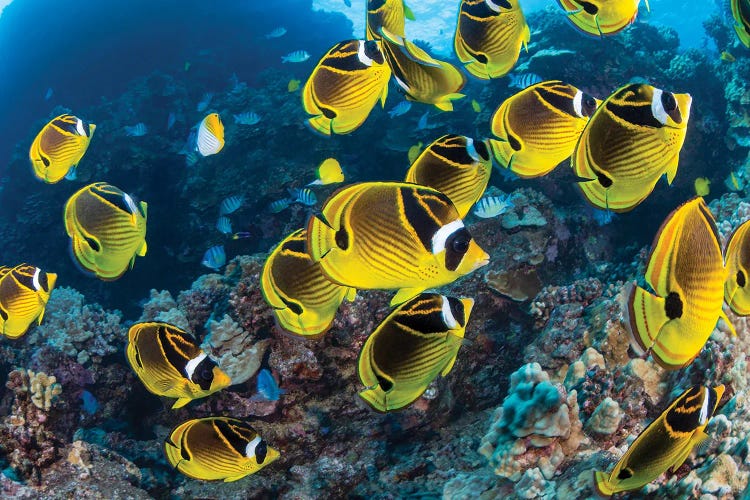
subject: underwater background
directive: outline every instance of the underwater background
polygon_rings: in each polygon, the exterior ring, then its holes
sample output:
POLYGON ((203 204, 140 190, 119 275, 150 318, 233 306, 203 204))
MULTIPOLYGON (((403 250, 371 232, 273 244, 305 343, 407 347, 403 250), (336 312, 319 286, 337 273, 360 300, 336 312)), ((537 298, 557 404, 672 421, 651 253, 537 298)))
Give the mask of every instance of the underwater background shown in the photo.
MULTIPOLYGON (((486 193, 509 201, 496 217, 484 218, 471 212, 463 219, 473 238, 489 256, 488 264, 438 290, 443 294, 475 300, 454 367, 404 410, 379 414, 359 399, 358 358, 365 342, 391 312, 391 291, 359 289, 355 300, 343 302, 326 334, 305 339, 282 331, 260 288, 264 264, 277 243, 308 223, 340 187, 359 182, 403 181, 413 153, 447 133, 488 139, 494 110, 522 89, 508 76, 484 80, 468 76, 451 113, 422 102, 389 114, 405 99, 393 80, 384 107, 378 103, 355 131, 325 137, 310 130, 302 90, 322 56, 339 41, 364 37, 366 4, 363 0, 174 1, 15 0, 0 13, 0 105, 6 117, 0 140, 0 266, 13 267, 25 262, 57 277, 42 316, 22 336, 0 338, 0 490, 5 498, 536 498, 595 498, 594 471, 610 471, 638 435, 692 385, 726 387, 705 432, 710 436, 684 463, 640 489, 618 494, 620 498, 746 498, 750 471, 748 404, 748 321, 726 305, 724 311, 737 333, 720 320, 693 362, 673 371, 629 347, 627 293, 635 282, 643 287, 653 241, 669 213, 701 194, 715 219, 720 247, 750 215, 746 189, 750 174, 750 50, 738 37, 729 1, 652 0, 624 30, 609 37, 586 36, 574 28, 556 1, 520 0, 532 35, 511 73, 567 82, 602 101, 625 84, 644 84, 693 97, 678 173, 670 185, 662 179, 642 202, 624 214, 595 209, 581 194, 567 160, 547 175, 524 180, 495 163, 486 193), (147 252, 116 280, 105 281, 81 270, 65 228, 64 206, 76 191, 101 180, 148 204, 147 252), (164 322, 186 331, 232 380, 232 385, 177 409, 145 387, 127 359, 128 329, 140 322, 164 322), (181 422, 212 416, 244 419, 280 457, 236 482, 204 481, 183 475, 165 458, 164 443, 181 422), (97 126, 73 179, 49 184, 36 179, 28 157, 33 141, 50 120, 67 113, 97 126), (224 147, 216 154, 197 158, 185 146, 205 116, 215 112, 222 118, 224 147), (326 158, 336 158, 345 176, 344 183, 309 186, 326 158), (300 50, 310 55, 299 62, 281 62, 300 50), (228 219, 229 231, 217 227, 220 215, 228 219)), ((428 2, 406 1, 416 19, 406 21, 406 35, 435 57, 462 68, 452 45, 460 1, 428 2)))

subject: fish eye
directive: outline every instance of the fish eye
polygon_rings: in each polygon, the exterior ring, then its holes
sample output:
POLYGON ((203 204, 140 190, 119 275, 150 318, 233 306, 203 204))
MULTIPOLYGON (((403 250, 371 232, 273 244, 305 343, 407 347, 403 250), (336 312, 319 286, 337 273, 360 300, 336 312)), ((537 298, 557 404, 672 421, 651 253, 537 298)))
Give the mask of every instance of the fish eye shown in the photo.
POLYGON ((201 381, 211 381, 213 377, 213 372, 212 367, 208 366, 202 366, 198 375, 201 381))
POLYGON ((454 252, 462 254, 466 253, 468 251, 470 239, 462 236, 455 238, 451 243, 451 247, 454 252))
POLYGON ((377 45, 377 44, 374 40, 370 40, 364 43, 364 51, 366 56, 379 64, 383 64, 384 61, 383 56, 377 45))
POLYGON ((597 107, 595 98, 588 94, 583 94, 583 111, 586 116, 592 116, 597 107))
POLYGON ((677 104, 676 100, 674 96, 671 92, 663 91, 661 97, 661 102, 664 109, 668 114, 676 110, 677 110, 677 104))

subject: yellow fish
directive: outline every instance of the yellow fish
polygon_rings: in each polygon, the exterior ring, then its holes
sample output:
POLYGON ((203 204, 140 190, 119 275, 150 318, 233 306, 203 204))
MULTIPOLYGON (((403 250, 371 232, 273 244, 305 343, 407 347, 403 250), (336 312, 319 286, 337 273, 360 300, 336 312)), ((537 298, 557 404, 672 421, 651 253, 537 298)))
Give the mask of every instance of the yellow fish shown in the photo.
POLYGON ((336 134, 347 134, 358 128, 366 119, 379 99, 384 106, 388 90, 388 83, 391 73, 379 46, 379 42, 373 41, 350 40, 339 43, 330 49, 320 60, 305 84, 303 91, 303 103, 305 111, 314 116, 307 121, 313 130, 325 135, 336 134))
POLYGON ((401 37, 405 37, 405 19, 415 20, 415 16, 403 0, 367 0, 366 33, 367 40, 380 40, 381 27, 401 37))
POLYGON ((423 144, 421 141, 416 144, 412 145, 409 149, 407 154, 409 161, 410 165, 414 162, 419 155, 421 151, 423 144))
POLYGON ((675 94, 644 84, 629 84, 617 90, 600 105, 585 127, 572 155, 571 166, 578 177, 586 180, 577 184, 587 201, 596 207, 617 212, 629 211, 642 202, 652 191, 659 178, 666 173, 667 182, 671 184, 677 172, 680 151, 685 138, 692 100, 689 94, 675 94))
POLYGON ((56 282, 57 274, 44 272, 40 268, 25 264, 20 264, 14 267, 0 267, 0 333, 9 338, 17 338, 24 335, 34 321, 41 324, 47 302, 56 282))
POLYGON ((472 109, 477 113, 480 113, 482 108, 481 107, 480 103, 474 99, 471 102, 472 109))
POLYGON ((305 230, 299 229, 283 240, 269 256, 266 261, 262 272, 261 287, 264 299, 271 306, 279 324, 283 329, 298 335, 309 337, 319 336, 327 330, 333 321, 338 308, 344 299, 353 300, 356 293, 355 289, 345 287, 332 283, 323 272, 318 264, 313 261, 305 250, 307 236, 305 230))
POLYGON ((598 37, 615 34, 622 30, 635 21, 638 11, 640 0, 558 0, 559 5, 568 13, 568 18, 574 26, 586 34, 598 37))
POLYGON ((637 437, 609 474, 595 470, 594 476, 597 492, 601 495, 608 497, 616 493, 638 489, 653 481, 668 470, 675 472, 689 456, 694 447, 709 438, 704 429, 712 417, 724 392, 724 385, 719 385, 714 388, 697 385, 686 390, 655 420, 637 437))
POLYGON ((427 147, 412 164, 404 181, 433 188, 448 196, 456 207, 460 218, 464 218, 471 208, 482 196, 489 181, 492 168, 491 156, 486 143, 464 136, 449 134, 439 138, 427 147))
POLYGON ((64 114, 55 118, 45 125, 35 138, 31 145, 29 154, 35 176, 46 183, 57 183, 64 177, 75 180, 75 169, 85 153, 96 128, 95 124, 88 124, 76 116, 64 114))
POLYGON ((193 400, 207 396, 231 385, 231 380, 201 348, 192 336, 175 326, 159 322, 144 322, 135 324, 129 328, 126 355, 130 366, 147 389, 154 394, 177 399, 171 409, 181 408, 193 400))
POLYGON ((411 42, 382 28, 381 46, 394 78, 407 99, 428 104, 432 104, 442 111, 453 111, 452 101, 464 97, 460 92, 466 82, 464 75, 454 66, 449 63, 435 59, 426 52, 411 42))
POLYGON ((289 83, 288 81, 287 89, 289 93, 295 92, 299 89, 301 82, 300 80, 296 79, 290 79, 289 83))
POLYGON ((735 20, 734 28, 740 41, 747 47, 750 47, 750 0, 731 0, 730 3, 734 20, 735 20))
POLYGON ((211 113, 204 118, 199 125, 196 142, 196 149, 203 157, 216 154, 222 150, 225 144, 224 137, 224 126, 218 113, 211 113))
POLYGON ((727 62, 735 62, 736 58, 730 53, 726 51, 722 51, 720 55, 720 59, 727 62))
POLYGON ((317 175, 318 179, 308 184, 308 186, 315 185, 325 185, 339 183, 343 182, 345 179, 344 173, 338 161, 334 158, 326 158, 319 166, 317 170, 317 175))
POLYGON ((521 48, 525 48, 530 39, 530 31, 520 7, 518 0, 504 0, 497 2, 486 0, 462 0, 460 7, 454 41, 454 48, 459 60, 466 65, 467 71, 476 77, 483 79, 498 78, 510 72, 517 62, 521 48))
POLYGON ((324 273, 334 282, 359 289, 400 289, 390 304, 398 304, 415 296, 424 290, 448 284, 488 263, 489 257, 475 242, 461 220, 455 207, 447 196, 431 188, 406 183, 384 182, 370 182, 350 185, 340 190, 325 202, 321 214, 309 219, 307 249, 313 260, 320 263, 324 273))
POLYGON ((571 85, 558 81, 546 81, 527 87, 505 100, 493 115, 491 126, 493 134, 500 140, 491 139, 490 144, 495 158, 500 165, 509 169, 522 178, 531 178, 545 175, 552 171, 556 166, 571 156, 580 135, 599 104, 598 100, 571 85))
POLYGON ((128 194, 116 187, 103 182, 97 182, 84 187, 71 196, 65 205, 64 216, 66 231, 71 240, 72 255, 76 263, 86 272, 92 273, 99 278, 106 281, 116 280, 127 270, 133 266, 136 256, 144 256, 148 248, 145 241, 147 217, 147 204, 143 201, 137 202, 128 194))
POLYGON ((710 180, 705 177, 697 177, 694 182, 694 189, 697 196, 703 197, 708 195, 710 191, 710 184, 711 184, 710 180))
POLYGON ((473 299, 448 297, 432 293, 424 293, 401 305, 386 318, 367 339, 361 350, 358 363, 358 375, 366 389, 360 392, 359 396, 376 411, 383 413, 404 408, 416 401, 438 375, 445 377, 451 371, 463 340, 466 326, 474 303, 473 299))
POLYGON ((243 421, 226 417, 207 417, 187 421, 174 428, 165 442, 164 449, 168 461, 175 469, 192 478, 202 480, 222 480, 226 482, 236 481, 246 476, 257 472, 277 459, 280 455, 278 451, 267 444, 252 427, 243 421))
POLYGON ((654 293, 637 286, 630 292, 628 316, 634 349, 643 352, 649 351, 655 360, 666 369, 677 369, 688 365, 700 352, 721 317, 734 332, 732 325, 722 310, 725 281, 727 276, 715 222, 703 199, 697 197, 677 208, 665 220, 655 238, 645 276, 646 281, 654 293))
POLYGON ((750 241, 748 237, 750 226, 750 221, 745 221, 731 234, 726 244, 724 253, 727 270, 727 278, 724 285, 724 300, 737 315, 744 316, 750 315, 750 287, 747 287, 750 268, 750 241))

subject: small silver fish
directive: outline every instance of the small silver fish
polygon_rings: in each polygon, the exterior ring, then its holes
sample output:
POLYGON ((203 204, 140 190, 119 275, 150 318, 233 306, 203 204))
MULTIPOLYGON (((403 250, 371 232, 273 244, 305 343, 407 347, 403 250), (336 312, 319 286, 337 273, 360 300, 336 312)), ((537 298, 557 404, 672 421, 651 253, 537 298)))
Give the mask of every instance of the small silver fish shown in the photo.
POLYGON ((200 158, 200 155, 194 151, 190 151, 185 154, 185 163, 187 167, 191 167, 195 165, 196 165, 200 158))
POLYGON ((491 218, 502 214, 514 206, 514 205, 510 198, 510 194, 505 196, 485 196, 476 203, 473 213, 478 217, 483 218, 491 218))
POLYGON ((224 234, 228 234, 232 233, 232 229, 231 222, 229 218, 225 216, 220 216, 217 221, 216 227, 220 233, 224 234))
POLYGON ((204 112, 209 106, 211 102, 213 97, 213 93, 211 92, 206 92, 198 103, 195 109, 199 112, 204 112))
POLYGON ((409 111, 413 104, 409 101, 404 100, 398 104, 388 111, 390 118, 397 117, 403 115, 409 111))
POLYGON ((244 202, 244 196, 240 195, 235 195, 226 198, 221 202, 220 207, 220 215, 226 215, 230 214, 234 212, 240 208, 244 202))
POLYGON ((287 33, 287 31, 285 27, 280 26, 272 30, 272 31, 265 35, 265 38, 268 39, 278 38, 281 37, 287 33))
POLYGON ((244 112, 242 113, 233 115, 236 123, 240 125, 245 125, 249 126, 254 125, 260 122, 261 118, 257 113, 253 112, 244 112))
POLYGON ((307 206, 314 206, 317 202, 317 197, 311 190, 307 188, 301 189, 289 189, 289 193, 292 198, 292 202, 300 203, 307 206))
POLYGON ((201 264, 211 269, 218 270, 226 264, 226 255, 225 250, 223 245, 218 245, 210 248, 205 252, 202 260, 201 264))
POLYGON ((532 73, 521 73, 519 74, 513 73, 509 75, 510 80, 509 87, 514 88, 524 89, 530 86, 534 85, 543 81, 543 80, 539 75, 532 73))
POLYGON ((143 122, 130 126, 125 126, 124 128, 126 136, 133 137, 141 137, 146 135, 148 131, 147 127, 143 122))
POLYGON ((284 210, 289 207, 292 202, 292 200, 288 198, 284 198, 277 200, 270 203, 268 208, 269 212, 274 213, 278 213, 284 210))
POLYGON ((303 50, 298 50, 290 53, 285 56, 282 56, 282 63, 288 63, 286 62, 295 63, 300 63, 305 61, 309 59, 310 55, 307 51, 303 50))
POLYGON ((170 112, 168 116, 167 123, 167 130, 170 130, 174 125, 176 121, 176 116, 174 112, 170 112))

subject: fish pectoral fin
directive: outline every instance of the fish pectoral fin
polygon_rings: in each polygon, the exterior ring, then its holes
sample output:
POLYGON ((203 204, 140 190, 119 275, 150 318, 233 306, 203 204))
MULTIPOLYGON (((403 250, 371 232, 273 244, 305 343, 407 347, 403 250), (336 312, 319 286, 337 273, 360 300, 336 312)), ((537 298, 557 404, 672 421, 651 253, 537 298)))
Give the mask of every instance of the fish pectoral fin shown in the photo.
POLYGON ((678 165, 678 158, 676 157, 667 168, 665 171, 667 183, 671 186, 672 183, 677 173, 678 165))
POLYGON ((737 337, 737 333, 734 326, 724 311, 722 310, 719 316, 720 319, 724 321, 725 325, 726 324, 733 336, 737 337))
POLYGON ((665 299, 649 292, 638 286, 633 286, 628 302, 629 312, 629 329, 631 346, 638 352, 647 352, 653 345, 662 327, 670 320, 665 311, 665 299))
POLYGON ((412 21, 416 20, 416 18, 413 12, 410 8, 406 3, 407 2, 402 2, 403 7, 404 11, 404 18, 412 21))
POLYGON ((384 86, 383 91, 380 98, 381 106, 383 108, 384 108, 386 101, 388 93, 388 86, 387 81, 384 86))
POLYGON ((415 297, 425 289, 422 288, 401 288, 392 299, 389 306, 393 307, 400 304, 405 302, 415 297))
POLYGON ((180 397, 182 398, 178 398, 172 406, 171 409, 178 409, 183 407, 192 401, 192 399, 187 397, 180 397))
POLYGON ((456 351, 456 353, 449 361, 446 365, 441 372, 441 376, 445 377, 449 374, 455 364, 457 357, 458 351, 456 351))

